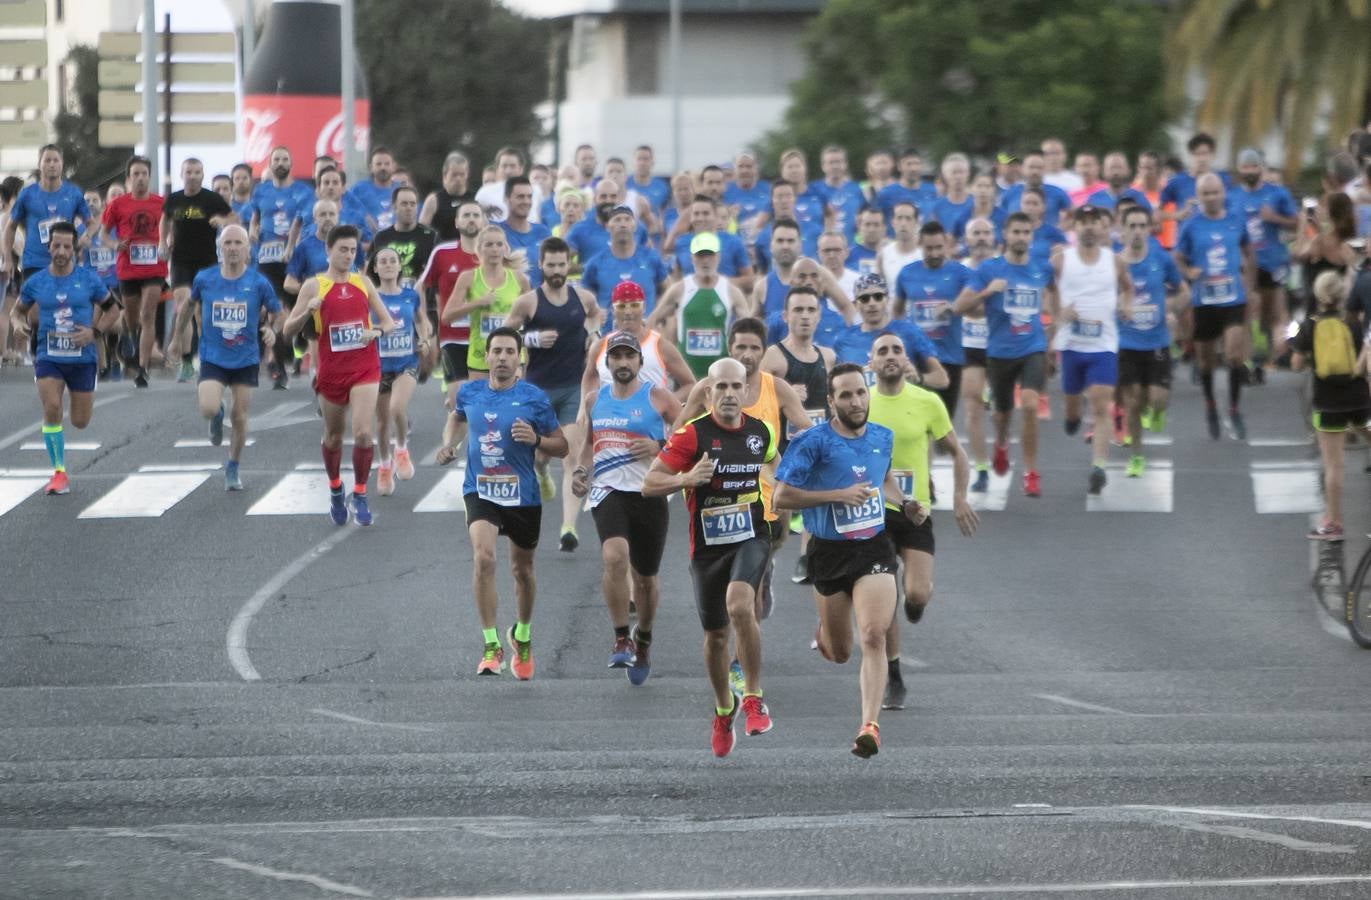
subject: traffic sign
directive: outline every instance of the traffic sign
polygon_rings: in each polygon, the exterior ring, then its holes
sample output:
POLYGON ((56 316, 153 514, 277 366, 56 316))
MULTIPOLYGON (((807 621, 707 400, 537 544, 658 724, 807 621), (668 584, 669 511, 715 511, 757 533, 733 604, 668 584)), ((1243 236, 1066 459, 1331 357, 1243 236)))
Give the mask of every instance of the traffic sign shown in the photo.
MULTIPOLYGON (((232 32, 214 33, 173 33, 171 50, 173 57, 201 55, 222 56, 236 54, 236 38, 232 32)), ((103 58, 116 58, 120 57, 135 58, 142 53, 142 35, 135 32, 101 32, 98 41, 98 55, 103 58)), ((157 42, 159 60, 164 54, 164 39, 159 35, 157 42)))
POLYGON ((237 41, 234 33, 179 33, 171 30, 169 16, 162 31, 152 36, 155 74, 153 84, 144 84, 143 46, 144 34, 104 31, 98 38, 99 142, 102 146, 135 146, 144 140, 143 124, 144 102, 154 96, 162 139, 168 143, 235 143, 237 98, 234 88, 237 76, 237 41), (184 122, 186 115, 202 121, 184 122), (186 90, 189 85, 203 90, 186 90))
POLYGON ((31 109, 46 109, 48 102, 48 87, 45 78, 28 81, 0 81, 0 108, 31 109))
MULTIPOLYGON (((208 92, 175 92, 172 102, 174 114, 215 115, 235 115, 237 98, 233 92, 208 92)), ((100 90, 98 97, 98 112, 104 118, 141 117, 143 110, 143 98, 140 91, 100 90)), ((158 94, 158 114, 164 116, 166 109, 165 94, 158 94)))
MULTIPOLYGON (((47 43, 42 40, 0 40, 0 58, 7 67, 45 67, 47 63, 47 43)), ((0 0, 0 11, 4 10, 4 3, 0 0)))
MULTIPOLYGON (((201 84, 232 84, 237 73, 233 62, 173 62, 171 69, 171 78, 173 86, 190 83, 201 84)), ((98 68, 98 80, 101 88, 132 88, 140 84, 142 77, 142 64, 133 60, 113 59, 101 59, 98 68)), ((159 84, 163 76, 160 62, 158 68, 159 84)))
MULTIPOLYGON (((214 144, 233 144, 236 138, 236 125, 232 122, 173 122, 171 126, 171 143, 214 144)), ((123 147, 136 145, 143 140, 142 123, 129 120, 114 120, 102 119, 99 124, 98 141, 102 147, 123 147)))
POLYGON ((0 27, 11 28, 45 27, 47 23, 47 13, 45 0, 0 0, 0 27))
POLYGON ((0 120, 0 147, 16 148, 35 147, 48 143, 49 137, 46 123, 41 120, 0 120))

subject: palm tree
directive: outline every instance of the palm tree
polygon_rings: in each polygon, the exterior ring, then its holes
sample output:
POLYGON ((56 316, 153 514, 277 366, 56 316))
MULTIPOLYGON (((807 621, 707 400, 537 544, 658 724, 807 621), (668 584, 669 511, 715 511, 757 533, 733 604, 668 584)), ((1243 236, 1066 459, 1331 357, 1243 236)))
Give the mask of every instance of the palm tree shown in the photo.
POLYGON ((1204 77, 1204 92, 1196 111, 1197 124, 1206 128, 1230 128, 1235 144, 1254 143, 1278 127, 1285 143, 1287 175, 1298 171, 1317 116, 1327 105, 1329 134, 1337 144, 1345 133, 1371 120, 1371 0, 1178 0, 1173 10, 1167 42, 1169 89, 1177 101, 1185 96, 1186 80, 1194 73, 1204 77))

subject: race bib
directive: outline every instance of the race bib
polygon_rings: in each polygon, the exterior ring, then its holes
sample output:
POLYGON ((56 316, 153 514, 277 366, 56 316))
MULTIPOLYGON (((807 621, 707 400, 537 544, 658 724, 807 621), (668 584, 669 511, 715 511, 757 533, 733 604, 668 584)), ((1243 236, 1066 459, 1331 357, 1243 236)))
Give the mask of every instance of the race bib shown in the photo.
POLYGON ((1072 333, 1078 337, 1087 338, 1100 338, 1103 333, 1103 323, 1099 321, 1077 319, 1072 321, 1072 333))
POLYGON ((281 241, 274 241, 261 244, 259 248, 258 259, 259 264, 276 264, 285 262, 285 243, 281 241))
POLYGON ((610 488, 596 486, 590 489, 588 493, 588 502, 591 508, 598 506, 611 492, 610 488))
POLYGON ((477 494, 479 498, 500 506, 511 507, 518 506, 520 499, 519 476, 512 474, 478 474, 476 479, 477 483, 477 494))
POLYGON ((860 505, 832 505, 833 517, 835 529, 839 534, 870 531, 884 524, 884 504, 881 490, 873 490, 872 495, 860 505))
POLYGON ((1040 292, 1035 288, 1023 288, 1010 286, 1004 293, 1003 307, 1006 313, 1019 316, 1038 316, 1040 292))
POLYGON ((1203 305, 1220 305, 1234 302, 1237 298, 1236 283, 1232 277, 1227 276, 1217 277, 1212 276, 1204 279, 1201 283, 1201 301, 1203 305))
POLYGON ((363 349, 366 345, 364 334, 367 328, 364 322, 333 324, 329 326, 329 346, 335 352, 352 351, 363 349))
POLYGON ((413 333, 409 331, 402 331, 398 329, 388 335, 384 335, 380 340, 379 352, 381 357, 390 358, 405 357, 411 355, 414 349, 413 333))
POLYGON ((400 281, 401 287, 405 289, 413 289, 416 283, 415 277, 402 277, 400 281))
POLYGON ((690 328, 686 331, 685 354, 692 356, 718 356, 722 354, 722 329, 712 329, 690 328))
POLYGON ((148 243, 134 243, 129 245, 128 256, 130 264, 136 266, 149 266, 156 265, 158 261, 158 249, 156 244, 148 243))
POLYGON ((273 229, 273 233, 284 238, 289 233, 291 222, 291 216, 286 212, 282 210, 275 211, 272 217, 273 229))
POLYGON ((938 313, 946 304, 942 300, 916 302, 913 307, 914 321, 920 328, 931 336, 940 336, 947 330, 947 320, 938 313))
POLYGON ((493 331, 503 326, 505 320, 505 316, 493 316, 489 314, 483 314, 481 318, 480 332, 482 336, 488 338, 493 331))
POLYGON ((963 319, 963 338, 982 339, 988 338, 988 323, 983 319, 976 320, 968 319, 963 319))
POLYGON ((91 248, 89 255, 90 263, 92 267, 101 272, 106 271, 115 265, 116 261, 115 249, 102 246, 91 248))
POLYGON ((75 343, 75 334, 66 333, 48 332, 47 337, 47 353, 48 357, 69 358, 80 358, 83 352, 83 348, 75 343))
POLYGON ((904 470, 896 469, 892 471, 902 495, 906 498, 912 499, 916 498, 914 486, 914 473, 910 470, 904 470))
MULTIPOLYGON (((809 425, 806 427, 813 427, 821 424, 827 420, 827 414, 825 410, 806 410, 808 417, 809 425)), ((801 433, 796 428, 794 423, 787 419, 787 440, 793 439, 796 434, 801 433)))
POLYGON ((37 229, 39 242, 45 245, 49 243, 50 231, 51 226, 59 222, 66 221, 60 218, 52 218, 38 223, 37 229))
POLYGON ((754 538, 753 520, 749 503, 740 503, 733 505, 703 509, 700 514, 703 534, 706 544, 712 546, 734 544, 754 538))
POLYGON ((246 303, 226 300, 220 300, 211 302, 211 326, 226 331, 237 331, 242 329, 246 326, 248 316, 246 303))
POLYGON ((1158 308, 1151 305, 1138 305, 1133 307, 1130 322, 1133 327, 1140 329, 1149 329, 1155 327, 1159 321, 1158 308))

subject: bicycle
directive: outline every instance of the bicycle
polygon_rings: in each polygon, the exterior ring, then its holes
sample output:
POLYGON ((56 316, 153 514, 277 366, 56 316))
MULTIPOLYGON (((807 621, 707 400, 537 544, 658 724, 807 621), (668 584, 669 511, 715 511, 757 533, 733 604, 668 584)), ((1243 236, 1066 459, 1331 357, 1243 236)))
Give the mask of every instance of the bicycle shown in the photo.
MULTIPOLYGON (((1371 545, 1369 545, 1357 564, 1345 595, 1344 616, 1350 635, 1355 643, 1362 648, 1371 649, 1371 545)), ((1341 556, 1340 548, 1337 555, 1341 556)))

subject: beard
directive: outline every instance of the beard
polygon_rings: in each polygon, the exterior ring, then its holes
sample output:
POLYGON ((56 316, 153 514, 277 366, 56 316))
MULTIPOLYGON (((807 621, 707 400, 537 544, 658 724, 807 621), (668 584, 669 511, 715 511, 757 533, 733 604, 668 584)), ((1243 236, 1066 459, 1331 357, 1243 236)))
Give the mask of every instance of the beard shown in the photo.
POLYGON ((863 427, 867 423, 869 410, 864 409, 849 413, 846 411, 836 411, 835 415, 839 422, 849 429, 854 431, 863 427))
POLYGON ((559 290, 567 283, 567 276, 563 274, 545 275, 545 281, 547 285, 555 290, 559 290))
POLYGON ((273 167, 272 172, 275 177, 279 180, 282 180, 289 176, 291 170, 289 165, 273 167))
POLYGON ((616 208, 617 204, 613 203, 601 203, 596 206, 596 211, 597 217, 602 224, 607 223, 611 212, 616 208))
POLYGON ((612 374, 616 382, 623 384, 628 384, 637 378, 637 373, 627 367, 618 367, 613 370, 612 374))

